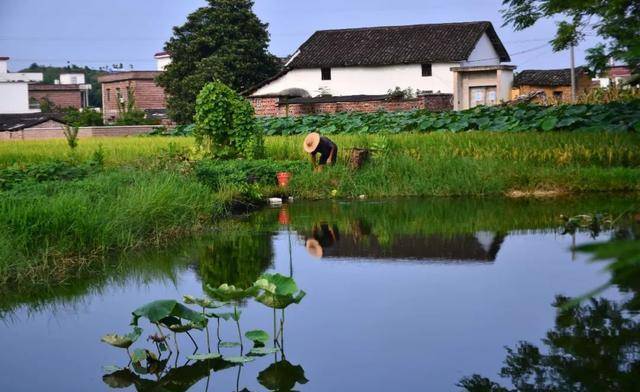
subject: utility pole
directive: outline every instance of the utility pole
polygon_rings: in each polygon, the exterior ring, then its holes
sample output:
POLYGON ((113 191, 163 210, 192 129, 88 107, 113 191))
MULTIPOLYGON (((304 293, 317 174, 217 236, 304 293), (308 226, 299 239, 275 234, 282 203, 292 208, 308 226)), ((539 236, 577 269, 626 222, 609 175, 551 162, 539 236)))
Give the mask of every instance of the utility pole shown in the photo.
POLYGON ((570 48, 570 58, 571 80, 571 99, 572 103, 576 103, 576 93, 575 62, 574 45, 572 44, 570 48))

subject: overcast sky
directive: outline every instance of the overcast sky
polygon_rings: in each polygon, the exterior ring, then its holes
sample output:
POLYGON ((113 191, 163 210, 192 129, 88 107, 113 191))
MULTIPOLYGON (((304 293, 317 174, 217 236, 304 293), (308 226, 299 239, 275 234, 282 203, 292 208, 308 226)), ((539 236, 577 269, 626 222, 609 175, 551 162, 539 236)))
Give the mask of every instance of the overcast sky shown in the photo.
MULTIPOLYGON (((130 63, 136 70, 154 69, 153 54, 162 50, 163 44, 171 35, 173 26, 182 24, 188 14, 207 2, 200 0, 0 0, 0 56, 11 56, 10 70, 15 71, 35 62, 42 64, 63 65, 69 62, 94 68, 121 62, 128 68, 130 63)), ((269 23, 272 53, 282 57, 290 54, 316 30, 336 28, 484 20, 491 21, 519 69, 568 67, 570 57, 567 52, 553 53, 548 43, 556 31, 553 21, 540 22, 532 28, 522 32, 515 32, 509 27, 503 27, 500 14, 501 0, 329 0, 318 1, 297 0, 256 0, 255 11, 263 21, 269 23)), ((576 60, 578 65, 584 62, 584 49, 594 45, 594 36, 576 50, 576 60)))

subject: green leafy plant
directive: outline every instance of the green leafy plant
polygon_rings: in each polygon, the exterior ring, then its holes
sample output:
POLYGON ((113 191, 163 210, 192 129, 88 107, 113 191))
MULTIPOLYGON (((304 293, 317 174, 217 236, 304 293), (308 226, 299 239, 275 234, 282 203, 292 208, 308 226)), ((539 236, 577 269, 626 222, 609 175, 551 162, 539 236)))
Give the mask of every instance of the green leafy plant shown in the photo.
POLYGON ((132 357, 129 351, 129 347, 138 340, 142 333, 142 328, 135 327, 132 332, 124 335, 110 334, 104 335, 101 339, 101 341, 115 347, 120 348, 126 349, 129 356, 132 357))
POLYGON ((223 159, 240 158, 261 158, 264 154, 263 133, 257 126, 254 116, 253 108, 249 102, 221 82, 213 82, 204 86, 196 101, 195 128, 194 133, 197 143, 213 157, 223 159))

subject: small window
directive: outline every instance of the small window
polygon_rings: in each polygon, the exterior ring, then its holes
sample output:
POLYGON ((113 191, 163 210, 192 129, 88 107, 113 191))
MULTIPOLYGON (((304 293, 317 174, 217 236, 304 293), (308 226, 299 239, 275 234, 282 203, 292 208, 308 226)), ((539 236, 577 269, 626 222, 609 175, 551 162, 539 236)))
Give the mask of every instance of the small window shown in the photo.
POLYGON ((428 63, 430 64, 422 64, 422 76, 424 77, 428 77, 432 76, 432 64, 428 63))
POLYGON ((106 97, 107 101, 110 101, 111 99, 111 89, 106 89, 106 97))
POLYGON ((321 79, 324 80, 331 80, 331 68, 321 68, 321 79))
POLYGON ((561 91, 554 91, 553 94, 553 98, 557 100, 562 100, 563 96, 563 92, 561 91))

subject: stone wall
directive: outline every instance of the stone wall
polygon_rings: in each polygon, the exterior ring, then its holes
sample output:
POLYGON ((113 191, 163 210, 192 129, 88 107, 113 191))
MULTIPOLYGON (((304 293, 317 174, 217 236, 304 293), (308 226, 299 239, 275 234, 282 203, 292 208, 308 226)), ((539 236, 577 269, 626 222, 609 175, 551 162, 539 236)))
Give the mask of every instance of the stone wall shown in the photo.
MULTIPOLYGON (((47 128, 48 122, 36 126, 19 131, 11 132, 0 132, 0 141, 5 140, 34 140, 57 139, 64 138, 63 130, 59 123, 51 122, 47 128)), ((144 125, 139 126, 114 126, 92 127, 80 127, 78 136, 81 138, 96 137, 117 137, 139 135, 149 133, 153 130, 154 126, 144 125)))
POLYGON ((426 109, 432 111, 444 111, 453 109, 452 94, 429 94, 414 99, 396 100, 387 100, 386 98, 374 97, 369 98, 365 97, 352 98, 346 97, 333 97, 325 99, 312 98, 306 99, 289 99, 285 97, 268 96, 256 97, 249 97, 257 116, 270 116, 279 117, 318 114, 330 114, 342 112, 362 112, 367 113, 381 111, 393 112, 426 109))

